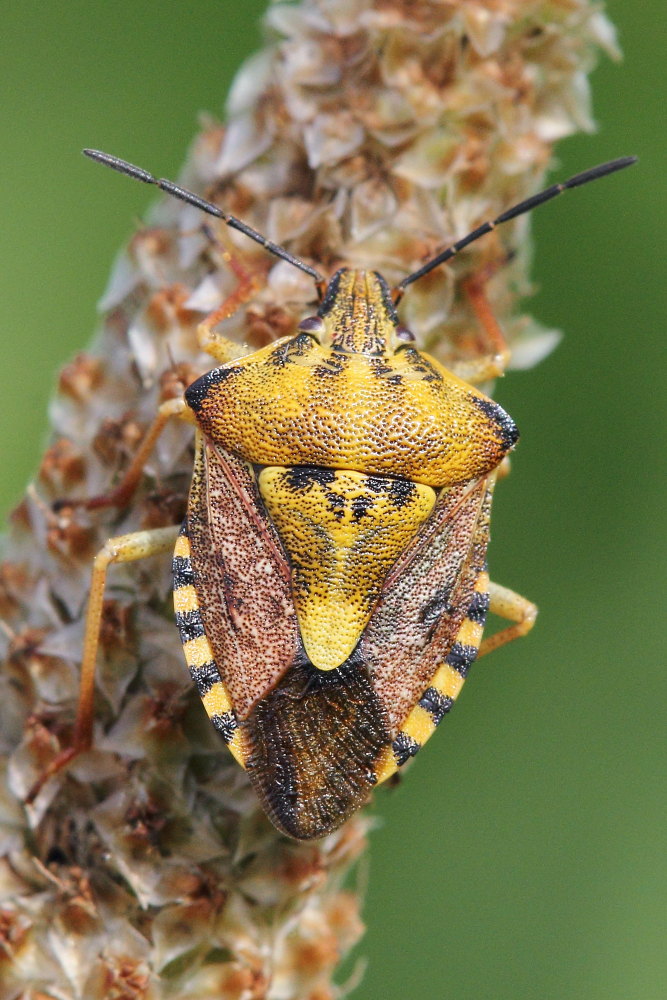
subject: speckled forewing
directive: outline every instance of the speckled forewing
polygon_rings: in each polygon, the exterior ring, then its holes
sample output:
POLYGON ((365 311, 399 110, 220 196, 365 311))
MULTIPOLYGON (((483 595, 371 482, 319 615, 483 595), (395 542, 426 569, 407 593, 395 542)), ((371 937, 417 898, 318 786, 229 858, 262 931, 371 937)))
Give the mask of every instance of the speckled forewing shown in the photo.
MULTIPOLYGON (((412 707, 418 702, 439 666, 452 657, 452 651, 471 603, 476 582, 484 567, 488 536, 488 522, 491 498, 490 480, 484 479, 471 486, 458 487, 440 496, 431 516, 389 575, 376 608, 359 644, 358 654, 370 672, 374 690, 387 715, 391 737, 395 736, 412 707)), ((461 663, 464 674, 469 664, 461 663)))
POLYGON ((199 433, 187 520, 192 565, 202 620, 221 675, 229 690, 237 716, 242 720, 248 714, 255 702, 266 694, 293 663, 300 648, 297 619, 292 600, 290 573, 281 544, 271 523, 263 517, 253 469, 240 459, 207 440, 199 433))

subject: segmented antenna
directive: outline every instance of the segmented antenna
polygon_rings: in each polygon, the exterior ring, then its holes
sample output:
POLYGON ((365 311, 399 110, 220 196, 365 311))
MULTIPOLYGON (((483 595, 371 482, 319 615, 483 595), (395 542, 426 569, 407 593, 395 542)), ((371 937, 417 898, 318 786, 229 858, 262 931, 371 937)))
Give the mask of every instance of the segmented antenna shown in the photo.
POLYGON ((627 167, 637 162, 637 156, 629 156, 613 160, 589 169, 574 176, 564 182, 556 184, 528 198, 502 213, 494 221, 488 221, 448 248, 401 281, 394 291, 395 302, 399 300, 405 288, 437 267, 449 260, 460 251, 501 224, 528 212, 571 188, 577 187, 627 167))
POLYGON ((109 154, 91 149, 84 149, 83 153, 88 157, 107 166, 142 182, 156 186, 171 195, 225 222, 228 226, 241 232, 265 248, 269 253, 284 260, 312 277, 320 284, 324 282, 322 275, 315 269, 270 240, 239 219, 227 213, 216 205, 166 179, 157 178, 142 168, 109 154))
MULTIPOLYGON (((637 156, 627 156, 610 161, 582 172, 561 183, 556 184, 528 198, 500 214, 496 219, 486 222, 439 254, 402 280, 393 291, 394 301, 398 302, 408 286, 450 259, 462 250, 501 224, 528 212, 571 188, 577 187, 627 167, 637 162, 637 156)), ((320 288, 327 282, 317 270, 268 239, 241 220, 227 213, 219 207, 169 180, 156 177, 142 168, 107 153, 90 149, 83 149, 84 154, 90 158, 142 182, 156 186, 173 196, 223 221, 229 226, 243 233, 275 256, 286 261, 313 278, 320 288)))

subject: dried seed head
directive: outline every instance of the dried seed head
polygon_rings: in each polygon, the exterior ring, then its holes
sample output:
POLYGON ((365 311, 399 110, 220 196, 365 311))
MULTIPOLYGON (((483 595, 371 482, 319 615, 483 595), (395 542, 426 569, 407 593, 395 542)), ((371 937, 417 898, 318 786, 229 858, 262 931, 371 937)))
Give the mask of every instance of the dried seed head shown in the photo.
MULTIPOLYGON (((5 754, 0 793, 0 997, 82 998, 328 1000, 341 994, 330 978, 337 961, 361 935, 357 893, 339 890, 342 877, 364 849, 367 821, 360 815, 319 844, 289 845, 265 820, 242 772, 225 753, 190 687, 168 605, 169 571, 158 561, 112 569, 97 694, 98 726, 93 749, 47 785, 27 817, 20 803, 45 761, 70 740, 91 556, 108 536, 180 518, 192 462, 188 428, 168 428, 149 463, 142 487, 130 509, 113 513, 50 508, 63 495, 91 496, 107 491, 126 464, 161 400, 174 397, 209 365, 196 346, 195 323, 250 279, 259 290, 223 324, 226 335, 258 347, 290 331, 314 311, 314 281, 233 232, 206 225, 196 209, 163 196, 116 265, 101 304, 106 320, 92 348, 63 368, 51 410, 53 441, 43 461, 37 487, 30 490, 11 522, 0 573, 0 638, 7 666, 1 676, 0 729, 5 754)), ((272 5, 265 18, 272 42, 240 69, 229 97, 227 126, 206 121, 184 168, 182 182, 329 274, 341 263, 378 270, 395 283, 430 256, 540 186, 556 139, 592 127, 587 75, 600 48, 615 55, 613 30, 596 4, 585 0, 459 0, 306 0, 272 5)), ((486 348, 461 280, 500 263, 487 289, 518 368, 533 364, 551 349, 557 336, 516 312, 516 297, 529 291, 529 218, 509 223, 409 289, 400 305, 402 321, 423 345, 460 370, 486 348)))

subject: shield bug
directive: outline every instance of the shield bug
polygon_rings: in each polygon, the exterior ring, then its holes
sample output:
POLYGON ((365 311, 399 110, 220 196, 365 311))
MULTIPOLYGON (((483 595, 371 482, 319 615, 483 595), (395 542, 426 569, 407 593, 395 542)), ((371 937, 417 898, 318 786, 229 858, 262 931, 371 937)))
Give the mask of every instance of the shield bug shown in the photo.
MULTIPOLYGON (((83 502, 90 508, 127 503, 139 480, 145 461, 166 421, 177 415, 196 426, 194 468, 186 518, 182 527, 139 532, 109 540, 95 559, 86 628, 74 744, 59 755, 30 793, 33 798, 47 777, 91 745, 95 663, 107 566, 174 548, 174 605, 187 665, 212 723, 248 775, 269 817, 278 828, 296 839, 319 838, 334 830, 368 799, 370 791, 414 756, 452 706, 474 659, 530 630, 537 608, 524 598, 489 581, 486 564, 491 499, 499 467, 519 437, 512 419, 498 404, 415 347, 411 333, 399 324, 395 305, 409 286, 494 228, 570 189, 629 166, 635 158, 622 158, 585 171, 514 206, 434 257, 391 290, 379 273, 343 267, 327 282, 315 269, 200 196, 107 154, 86 150, 88 156, 196 206, 243 233, 314 279, 320 307, 291 334, 245 356, 212 329, 230 311, 228 302, 200 327, 200 343, 220 364, 187 387, 183 398, 164 404, 118 489, 83 502), (481 641, 488 609, 513 623, 481 641)), ((472 303, 498 349, 503 345, 479 288, 470 287, 472 303)), ((498 373, 491 362, 477 371, 478 381, 498 373)))

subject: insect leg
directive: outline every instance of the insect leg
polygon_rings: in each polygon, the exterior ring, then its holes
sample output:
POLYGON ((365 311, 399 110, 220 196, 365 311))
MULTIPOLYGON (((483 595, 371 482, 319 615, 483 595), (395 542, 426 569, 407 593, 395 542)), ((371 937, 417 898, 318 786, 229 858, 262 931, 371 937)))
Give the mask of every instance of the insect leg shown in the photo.
POLYGON ((33 801, 47 780, 63 768, 76 756, 91 747, 94 712, 94 680, 107 570, 112 563, 135 561, 173 549, 180 529, 179 525, 147 531, 140 531, 109 539, 94 560, 85 628, 79 690, 79 698, 72 744, 57 755, 40 776, 31 789, 26 800, 29 804, 33 801))
POLYGON ((97 509, 111 506, 122 507, 128 504, 139 483, 145 466, 159 436, 170 419, 176 417, 194 423, 194 418, 184 399, 180 397, 168 400, 161 404, 155 418, 118 486, 107 493, 84 499, 65 499, 56 501, 53 506, 56 511, 66 507, 84 507, 88 509, 97 509))
POLYGON ((490 581, 489 586, 489 610, 493 613, 514 623, 483 640, 480 646, 478 657, 498 648, 515 639, 525 635, 531 630, 535 622, 538 610, 536 605, 514 592, 490 581))
POLYGON ((227 248, 214 236, 209 227, 204 226, 206 234, 219 251, 223 261, 231 269, 238 281, 236 289, 225 299, 223 303, 200 323, 197 328, 197 337, 200 348, 220 363, 225 363, 250 353, 247 348, 215 331, 217 325, 233 315, 240 307, 251 299, 261 288, 264 280, 260 273, 245 266, 238 253, 227 248))
POLYGON ((467 381, 475 384, 485 382, 503 375, 510 358, 511 354, 486 293, 486 286, 495 273, 508 262, 506 256, 500 261, 494 261, 478 272, 465 279, 462 284, 463 292, 471 307, 479 327, 483 334, 483 345, 479 346, 479 355, 456 365, 456 373, 467 381))
POLYGON ((510 455, 506 455, 501 462, 495 471, 496 481, 500 481, 510 475, 512 468, 511 457, 510 455))
POLYGON ((197 338, 200 349, 212 356, 218 362, 223 364, 244 356, 250 353, 248 348, 241 344, 226 337, 214 329, 218 324, 231 316, 254 292, 254 287, 249 293, 240 285, 216 310, 211 313, 197 326, 197 338))

